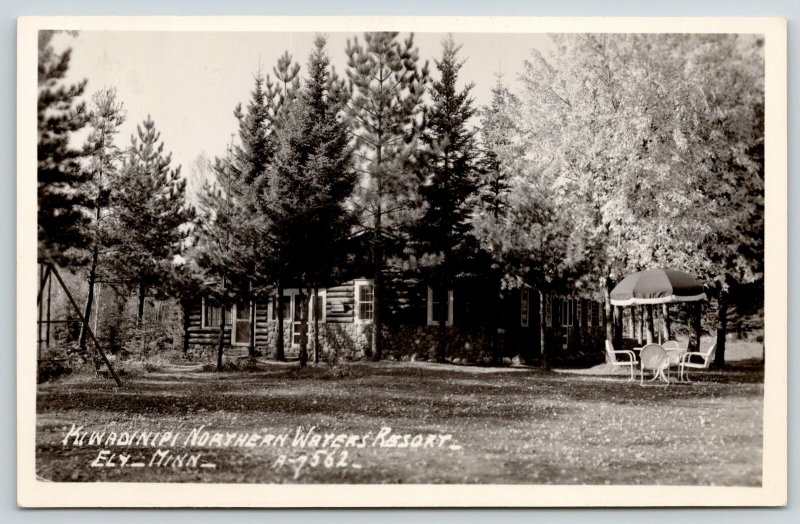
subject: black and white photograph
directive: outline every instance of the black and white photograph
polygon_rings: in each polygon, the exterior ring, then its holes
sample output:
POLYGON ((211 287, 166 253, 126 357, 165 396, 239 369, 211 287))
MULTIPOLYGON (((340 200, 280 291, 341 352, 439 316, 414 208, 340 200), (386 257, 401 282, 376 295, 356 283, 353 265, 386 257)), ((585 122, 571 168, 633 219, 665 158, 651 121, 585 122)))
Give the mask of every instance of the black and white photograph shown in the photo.
POLYGON ((364 488, 383 487, 384 505, 692 505, 785 504, 786 489, 786 203, 785 128, 766 132, 785 101, 785 84, 769 96, 770 76, 785 79, 786 22, 775 18, 725 24, 619 20, 607 27, 525 23, 365 20, 317 18, 240 23, 173 21, 31 18, 19 27, 20 110, 17 132, 29 143, 19 173, 20 238, 19 343, 20 432, 20 461, 28 505, 72 505, 65 497, 41 497, 52 489, 116 492, 113 505, 139 505, 119 494, 177 489, 197 505, 238 505, 200 487, 261 488, 255 506, 377 505, 364 488), (331 491, 315 501, 263 495, 286 484, 331 491))

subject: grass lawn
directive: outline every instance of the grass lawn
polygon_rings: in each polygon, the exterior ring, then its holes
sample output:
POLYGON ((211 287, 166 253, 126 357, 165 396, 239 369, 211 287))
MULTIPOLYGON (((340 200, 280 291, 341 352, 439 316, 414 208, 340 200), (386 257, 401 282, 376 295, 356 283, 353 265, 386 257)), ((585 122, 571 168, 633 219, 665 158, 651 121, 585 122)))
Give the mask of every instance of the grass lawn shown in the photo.
POLYGON ((124 376, 125 388, 116 389, 109 380, 81 374, 39 385, 37 404, 37 472, 40 478, 57 481, 90 481, 412 483, 460 483, 761 485, 762 466, 763 371, 758 361, 735 361, 727 372, 695 374, 696 383, 640 386, 604 365, 592 369, 546 373, 530 368, 484 368, 414 362, 357 363, 341 366, 298 369, 295 364, 267 363, 255 371, 216 374, 193 367, 163 366, 152 372, 124 376), (90 444, 88 435, 81 446, 65 437, 74 424, 89 432, 104 432, 105 442, 90 444), (320 438, 301 447, 291 445, 300 426, 304 435, 313 425, 320 438), (125 444, 125 438, 142 436, 142 432, 163 432, 156 438, 125 444), (202 426, 208 440, 185 441, 192 430, 202 426), (158 441, 169 430, 174 440, 158 441), (117 440, 107 441, 113 431, 117 440))

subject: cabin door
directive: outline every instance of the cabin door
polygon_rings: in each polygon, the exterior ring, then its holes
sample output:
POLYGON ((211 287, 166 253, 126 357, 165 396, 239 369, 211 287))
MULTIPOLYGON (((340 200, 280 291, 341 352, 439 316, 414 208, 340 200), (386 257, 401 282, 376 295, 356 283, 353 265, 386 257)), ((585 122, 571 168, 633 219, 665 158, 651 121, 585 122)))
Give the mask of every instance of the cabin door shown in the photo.
POLYGON ((241 345, 249 345, 251 333, 250 304, 245 304, 243 305, 237 305, 235 309, 234 344, 241 345))

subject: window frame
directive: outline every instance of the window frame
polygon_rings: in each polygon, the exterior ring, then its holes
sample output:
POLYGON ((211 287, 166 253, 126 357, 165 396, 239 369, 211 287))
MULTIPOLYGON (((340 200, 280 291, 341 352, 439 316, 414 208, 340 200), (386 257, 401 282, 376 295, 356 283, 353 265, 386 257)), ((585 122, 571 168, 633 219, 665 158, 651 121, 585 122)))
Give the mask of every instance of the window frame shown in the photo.
POLYGON ((371 279, 356 279, 353 284, 354 294, 354 303, 353 322, 357 324, 372 324, 374 320, 375 307, 376 307, 374 296, 374 281, 371 279), (362 302, 361 297, 361 288, 367 286, 372 287, 372 318, 365 319, 361 318, 361 306, 362 302))
MULTIPOLYGON (((231 321, 231 345, 239 347, 245 346, 249 346, 249 340, 246 342, 236 342, 237 326, 238 316, 238 304, 234 304, 231 309, 230 315, 231 321)), ((257 315, 258 307, 254 300, 252 301, 250 307, 252 307, 255 314, 257 315)), ((251 330, 255 329, 255 326, 251 322, 251 330)), ((250 318, 248 315, 248 323, 250 318)), ((253 318, 257 318, 257 316, 253 318)))
POLYGON ((560 307, 561 314, 560 319, 560 326, 569 328, 574 326, 574 322, 573 299, 569 298, 563 298, 562 296, 560 307))
MULTIPOLYGON (((430 286, 427 287, 427 326, 439 326, 439 320, 433 320, 433 288, 430 286)), ((453 313, 454 295, 452 289, 448 289, 448 317, 445 324, 447 326, 453 326, 453 313)))
MULTIPOLYGON (((206 298, 201 296, 201 329, 219 329, 219 324, 213 325, 208 324, 208 316, 206 313, 206 307, 221 309, 224 307, 220 305, 210 305, 206 303, 206 298)), ((231 308, 228 306, 226 314, 226 320, 225 327, 228 328, 231 324, 232 315, 231 314, 231 308)))
POLYGON ((520 326, 524 328, 529 327, 530 321, 530 291, 526 288, 522 288, 520 292, 520 326))

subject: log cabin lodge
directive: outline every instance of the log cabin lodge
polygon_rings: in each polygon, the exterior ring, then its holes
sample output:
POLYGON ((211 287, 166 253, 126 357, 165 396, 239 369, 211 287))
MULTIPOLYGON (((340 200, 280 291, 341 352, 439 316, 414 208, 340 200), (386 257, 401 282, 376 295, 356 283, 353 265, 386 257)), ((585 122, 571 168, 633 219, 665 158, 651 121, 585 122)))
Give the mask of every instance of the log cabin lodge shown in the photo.
MULTIPOLYGON (((504 290, 498 298, 482 284, 472 281, 449 290, 446 297, 423 284, 404 282, 398 285, 386 284, 383 314, 383 357, 391 359, 433 359, 438 335, 437 311, 441 310, 440 300, 447 300, 447 333, 446 356, 449 361, 469 362, 490 361, 494 350, 500 358, 519 356, 527 362, 535 362, 541 353, 539 291, 528 288, 504 290)), ((308 299, 308 355, 314 355, 314 319, 318 314, 320 359, 342 358, 356 360, 372 355, 373 320, 375 307, 372 279, 354 278, 338 285, 318 290, 317 304, 308 299)), ((549 358, 566 358, 578 352, 603 354, 604 314, 602 301, 549 294, 544 294, 544 336, 549 358)), ((255 348, 263 356, 274 357, 277 334, 277 296, 269 301, 229 306, 226 311, 224 333, 225 355, 246 355, 251 342, 251 332, 255 329, 255 348), (255 326, 252 323, 250 307, 255 307, 255 326)), ((198 352, 213 351, 219 342, 221 306, 206 296, 184 301, 184 351, 198 352)), ((283 290, 284 300, 284 348, 286 359, 297 358, 300 344, 301 292, 296 287, 283 290)))

